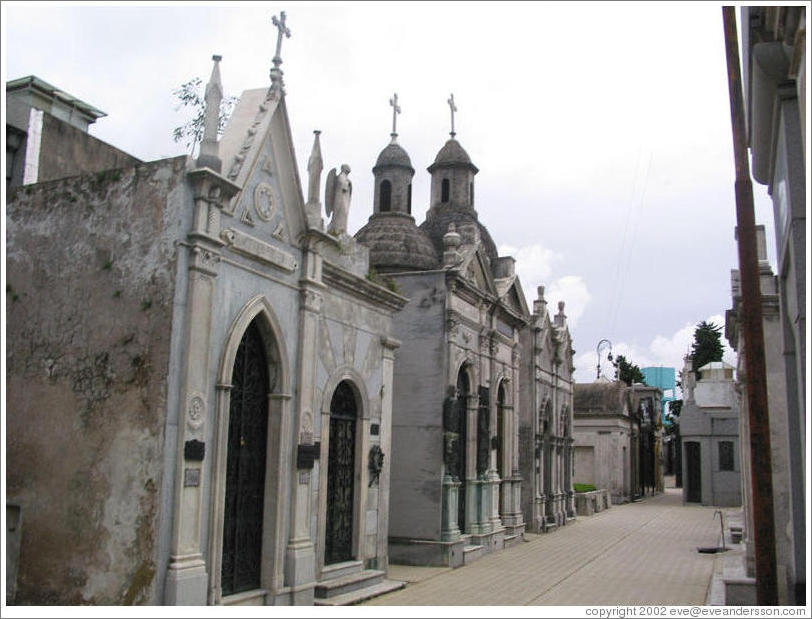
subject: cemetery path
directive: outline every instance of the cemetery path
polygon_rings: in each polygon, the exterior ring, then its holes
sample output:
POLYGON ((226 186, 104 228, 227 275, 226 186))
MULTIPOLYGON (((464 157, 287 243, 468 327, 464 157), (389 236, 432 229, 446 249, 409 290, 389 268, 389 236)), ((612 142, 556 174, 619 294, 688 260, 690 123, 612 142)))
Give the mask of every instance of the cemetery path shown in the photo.
POLYGON ((388 578, 408 581, 406 588, 368 601, 367 605, 630 605, 634 604, 701 605, 705 603, 716 555, 697 553, 697 547, 720 544, 720 524, 714 517, 714 508, 682 504, 682 489, 666 488, 666 492, 639 502, 616 506, 590 517, 581 517, 549 534, 527 536, 528 541, 482 558, 458 569, 390 566, 388 578))

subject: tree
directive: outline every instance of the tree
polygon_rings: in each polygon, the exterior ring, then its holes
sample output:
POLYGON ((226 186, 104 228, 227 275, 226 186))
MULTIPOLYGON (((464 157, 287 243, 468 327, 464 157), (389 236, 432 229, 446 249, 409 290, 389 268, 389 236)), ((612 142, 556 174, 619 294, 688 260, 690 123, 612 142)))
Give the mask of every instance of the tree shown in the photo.
POLYGON ((690 356, 692 363, 692 368, 695 373, 703 366, 708 363, 721 361, 723 356, 723 346, 721 342, 721 337, 722 327, 710 322, 703 321, 697 325, 694 334, 694 339, 690 356))
POLYGON ((638 366, 629 361, 622 355, 618 355, 616 359, 612 362, 616 369, 616 380, 622 381, 631 386, 634 383, 645 383, 644 375, 638 366))
POLYGON ((683 404, 683 399, 673 400, 668 402, 668 411, 666 418, 667 423, 665 429, 667 434, 673 434, 677 432, 677 425, 683 404))
MULTIPOLYGON (((189 106, 194 113, 194 117, 182 125, 174 129, 172 135, 175 142, 185 141, 185 146, 193 153, 196 145, 202 140, 205 120, 205 103, 204 96, 201 91, 202 78, 196 77, 182 85, 172 93, 179 102, 175 108, 176 111, 189 106)), ((224 96, 221 102, 218 125, 218 136, 222 134, 226 123, 232 112, 238 98, 233 96, 224 96)))

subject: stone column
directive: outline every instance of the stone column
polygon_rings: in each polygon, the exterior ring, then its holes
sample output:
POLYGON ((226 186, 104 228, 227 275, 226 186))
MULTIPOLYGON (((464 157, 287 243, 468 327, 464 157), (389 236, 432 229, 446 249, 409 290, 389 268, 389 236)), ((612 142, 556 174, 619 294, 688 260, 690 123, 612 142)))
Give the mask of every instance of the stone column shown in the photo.
MULTIPOLYGON (((305 275, 301 282, 300 301, 300 313, 298 375, 299 413, 294 422, 296 443, 300 446, 314 445, 315 423, 322 402, 315 402, 315 371, 319 338, 319 318, 323 299, 322 294, 325 287, 321 280, 321 256, 307 246, 303 258, 305 275)), ((311 529, 311 521, 313 484, 319 482, 309 469, 300 469, 294 473, 290 510, 290 535, 285 554, 285 585, 292 587, 291 602, 297 605, 308 605, 313 603, 316 572, 314 533, 311 529)), ((320 428, 323 436, 325 428, 320 428)))
MULTIPOLYGON (((400 341, 383 335, 381 339, 382 351, 382 383, 383 389, 381 405, 380 436, 380 447, 384 454, 384 464, 380 474, 378 485, 377 538, 377 549, 378 569, 386 569, 388 565, 388 528, 391 466, 392 462, 391 453, 392 437, 394 364, 395 352, 401 345, 400 341)), ((456 501, 454 501, 454 519, 456 523, 456 501)))
POLYGON ((188 234, 188 274, 180 378, 180 396, 177 420, 176 467, 173 509, 172 540, 164 593, 164 603, 168 605, 203 605, 207 603, 207 568, 201 545, 205 475, 212 450, 206 448, 207 424, 216 403, 208 401, 214 391, 210 382, 210 363, 212 306, 222 243, 218 238, 221 200, 230 198, 238 188, 209 169, 198 169, 188 175, 194 191, 193 229, 188 234))
POLYGON ((452 476, 447 473, 443 476, 442 519, 441 541, 455 541, 459 539, 461 534, 460 528, 457 522, 459 489, 461 482, 455 482, 452 476))
POLYGON ((459 447, 466 449, 466 462, 465 479, 460 480, 465 486, 465 495, 466 507, 465 511, 466 523, 458 523, 463 532, 479 532, 478 524, 480 507, 480 489, 476 471, 477 461, 476 457, 478 416, 478 396, 475 392, 467 396, 466 418, 467 422, 466 445, 459 447))

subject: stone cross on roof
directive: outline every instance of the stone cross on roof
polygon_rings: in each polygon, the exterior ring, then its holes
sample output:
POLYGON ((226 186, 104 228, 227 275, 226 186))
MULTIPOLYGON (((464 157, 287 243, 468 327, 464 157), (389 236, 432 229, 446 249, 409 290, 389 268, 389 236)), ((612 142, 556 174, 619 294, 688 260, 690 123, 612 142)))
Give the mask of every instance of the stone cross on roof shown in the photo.
POLYGON ((394 141, 397 136, 396 126, 397 114, 401 113, 401 109, 398 103, 398 96, 395 92, 393 98, 390 98, 389 103, 393 108, 393 120, 392 133, 390 134, 394 141))
POLYGON ((448 100, 448 103, 450 107, 451 113, 451 130, 450 134, 453 139, 456 134, 454 128, 454 114, 457 110, 454 100, 453 92, 448 100))
POLYGON ((290 39, 291 34, 290 30, 285 26, 286 16, 284 10, 280 14, 280 20, 275 16, 272 17, 272 24, 279 30, 278 34, 275 55, 273 59, 273 62, 276 68, 282 63, 281 54, 281 48, 283 35, 290 39))

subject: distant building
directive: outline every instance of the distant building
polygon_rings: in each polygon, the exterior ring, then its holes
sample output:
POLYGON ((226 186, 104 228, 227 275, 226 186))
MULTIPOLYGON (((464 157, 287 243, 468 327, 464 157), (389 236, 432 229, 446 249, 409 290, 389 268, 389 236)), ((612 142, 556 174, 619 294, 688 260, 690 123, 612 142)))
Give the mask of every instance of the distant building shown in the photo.
POLYGON ((683 488, 683 501, 719 506, 736 506, 741 504, 740 446, 739 437, 739 411, 733 367, 723 362, 711 362, 697 369, 701 374, 701 379, 697 381, 691 367, 691 360, 686 356, 686 364, 683 370, 683 405, 680 417, 680 429, 682 446, 683 488))
POLYGON ((645 385, 656 387, 660 389, 662 393, 661 404, 661 421, 665 425, 668 403, 676 400, 676 375, 675 368, 669 367, 657 366, 640 368, 644 378, 645 385))
POLYGON ((658 388, 639 384, 629 386, 622 382, 599 379, 592 383, 576 383, 574 387, 574 422, 575 456, 574 479, 575 483, 590 483, 609 492, 613 503, 621 503, 663 490, 662 443, 662 426, 658 412, 661 393, 658 388))
POLYGON ((107 114, 34 76, 26 76, 6 83, 6 181, 8 189, 24 184, 28 184, 138 164, 138 159, 88 134, 89 125, 107 114))

